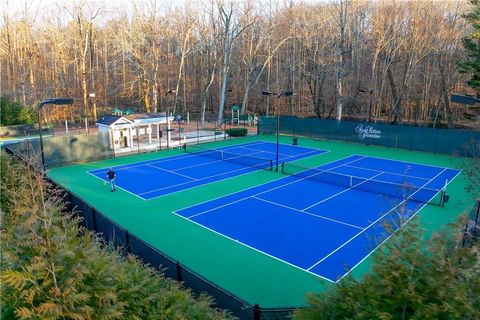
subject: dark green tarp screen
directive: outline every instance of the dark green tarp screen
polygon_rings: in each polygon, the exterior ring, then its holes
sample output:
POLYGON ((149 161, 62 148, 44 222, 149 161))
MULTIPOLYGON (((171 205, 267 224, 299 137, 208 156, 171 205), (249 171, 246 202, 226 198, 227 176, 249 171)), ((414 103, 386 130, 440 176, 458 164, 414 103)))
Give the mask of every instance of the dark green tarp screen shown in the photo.
MULTIPOLYGON (((406 149, 460 156, 475 157, 480 149, 480 131, 452 129, 439 129, 420 127, 351 121, 339 121, 327 119, 307 118, 301 118, 289 116, 279 116, 279 133, 297 136, 302 136, 316 139, 335 140, 347 142, 406 149)), ((259 134, 275 134, 277 129, 277 117, 260 117, 258 130, 259 134)))

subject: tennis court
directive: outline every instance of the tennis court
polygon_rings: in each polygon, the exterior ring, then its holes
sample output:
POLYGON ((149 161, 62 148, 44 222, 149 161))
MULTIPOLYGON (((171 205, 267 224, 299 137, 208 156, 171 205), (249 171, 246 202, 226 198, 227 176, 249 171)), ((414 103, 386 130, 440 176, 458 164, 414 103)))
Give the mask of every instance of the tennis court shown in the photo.
MULTIPOLYGON (((118 188, 122 189, 144 200, 149 200, 157 197, 245 174, 261 169, 272 170, 276 156, 276 143, 264 141, 258 141, 214 149, 207 149, 197 146, 186 146, 185 150, 187 154, 165 158, 131 163, 126 165, 114 166, 113 170, 117 173, 116 183, 118 188)), ((283 144, 279 144, 279 161, 288 162, 325 153, 325 150, 283 144)), ((88 173, 107 182, 107 174, 109 167, 91 170, 88 173)))
POLYGON ((385 159, 362 155, 353 155, 317 167, 311 168, 285 163, 282 169, 286 176, 278 180, 176 211, 179 216, 227 238, 285 263, 335 283, 362 261, 404 223, 427 204, 443 206, 443 193, 447 184, 459 174, 459 170, 442 167, 385 159))
POLYGON ((198 293, 204 291, 214 296, 218 304, 231 310, 242 319, 250 319, 253 306, 258 303, 266 313, 278 314, 279 310, 306 306, 306 292, 322 292, 349 272, 356 280, 371 271, 372 253, 390 235, 383 223, 393 223, 393 231, 403 222, 414 217, 428 235, 457 220, 458 216, 470 208, 473 199, 465 192, 466 178, 458 169, 462 167, 462 159, 445 155, 332 141, 320 141, 298 137, 298 145, 293 145, 292 136, 279 136, 279 154, 280 164, 279 173, 275 170, 276 136, 260 135, 195 146, 187 146, 187 151, 175 149, 108 159, 49 169, 47 173, 50 179, 69 191, 72 205, 78 212, 85 226, 101 234, 106 241, 113 241, 153 266, 161 266, 168 276, 181 281, 198 293), (111 167, 116 171, 119 189, 112 193, 105 184, 106 170, 111 167), (449 200, 442 208, 440 199, 447 180, 449 200))

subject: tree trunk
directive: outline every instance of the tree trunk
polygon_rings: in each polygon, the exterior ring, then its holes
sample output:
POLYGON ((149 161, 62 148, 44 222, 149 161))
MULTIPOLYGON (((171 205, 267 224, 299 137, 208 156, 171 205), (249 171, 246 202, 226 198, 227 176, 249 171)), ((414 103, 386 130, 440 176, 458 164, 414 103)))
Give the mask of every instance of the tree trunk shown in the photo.
POLYGON ((397 119, 398 113, 398 108, 399 110, 398 104, 400 104, 400 98, 398 97, 397 90, 393 73, 390 66, 388 67, 387 68, 387 73, 390 84, 392 95, 393 104, 392 107, 393 120, 392 123, 397 123, 398 117, 397 119))
POLYGON ((442 94, 444 107, 444 111, 445 117, 447 121, 447 125, 449 129, 453 128, 453 123, 452 114, 450 106, 450 102, 448 94, 448 88, 444 66, 442 62, 439 63, 440 70, 442 89, 442 94))

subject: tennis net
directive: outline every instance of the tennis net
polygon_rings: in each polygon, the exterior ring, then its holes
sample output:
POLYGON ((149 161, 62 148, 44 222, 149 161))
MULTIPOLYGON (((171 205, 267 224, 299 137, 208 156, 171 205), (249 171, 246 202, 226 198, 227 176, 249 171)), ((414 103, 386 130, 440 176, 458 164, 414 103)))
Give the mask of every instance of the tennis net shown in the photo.
POLYGON ((377 194, 403 200, 409 200, 441 206, 443 206, 444 189, 439 189, 429 188, 422 186, 417 186, 407 182, 402 184, 379 180, 372 178, 367 178, 343 174, 321 169, 302 166, 290 163, 282 163, 282 173, 288 175, 296 176, 298 178, 320 182, 377 194))
POLYGON ((198 146, 199 145, 184 145, 185 152, 193 154, 200 156, 229 162, 245 166, 250 167, 272 171, 273 169, 273 160, 269 159, 239 154, 220 149, 210 149, 198 146))

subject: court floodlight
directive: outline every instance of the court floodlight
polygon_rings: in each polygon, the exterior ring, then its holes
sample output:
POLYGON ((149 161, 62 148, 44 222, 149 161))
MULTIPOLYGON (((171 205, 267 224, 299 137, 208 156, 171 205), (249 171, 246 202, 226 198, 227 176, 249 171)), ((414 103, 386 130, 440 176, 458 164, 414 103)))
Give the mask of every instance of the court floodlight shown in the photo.
POLYGON ((452 94, 451 97, 451 102, 467 105, 473 105, 476 103, 480 103, 480 100, 472 96, 464 95, 452 94))

